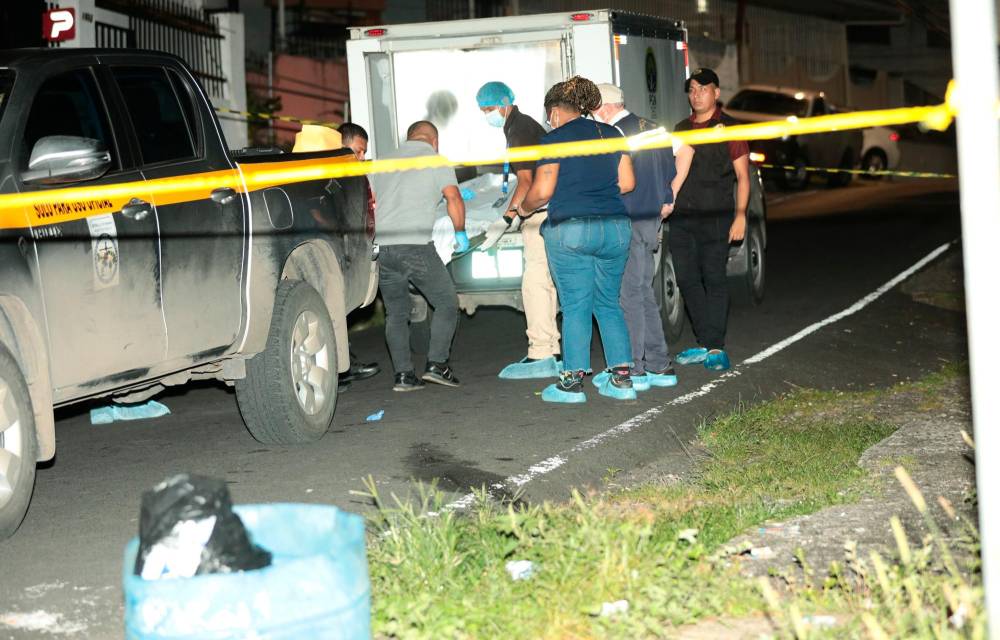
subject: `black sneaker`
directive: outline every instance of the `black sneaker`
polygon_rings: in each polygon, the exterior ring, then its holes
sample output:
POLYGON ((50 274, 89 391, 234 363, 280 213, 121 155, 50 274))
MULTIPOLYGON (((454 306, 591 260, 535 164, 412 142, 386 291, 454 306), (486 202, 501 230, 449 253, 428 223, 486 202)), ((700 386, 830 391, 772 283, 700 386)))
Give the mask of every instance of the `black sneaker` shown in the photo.
POLYGON ((558 381, 550 385, 544 389, 541 395, 543 401, 557 403, 582 403, 586 402, 586 397, 584 393, 584 386, 585 372, 581 370, 579 371, 564 371, 560 373, 558 381))
POLYGON ((414 371, 395 373, 393 391, 406 392, 418 390, 424 388, 425 384, 421 379, 417 378, 414 371))
POLYGON ((422 377, 424 381, 451 387, 458 387, 460 383, 447 363, 440 363, 428 362, 422 377))
POLYGON ((619 389, 632 389, 633 386, 629 367, 616 367, 616 368, 609 370, 610 376, 610 384, 619 389))
POLYGON ((342 381, 347 382, 365 380, 378 374, 381 370, 377 363, 361 363, 352 359, 349 370, 339 375, 342 381))

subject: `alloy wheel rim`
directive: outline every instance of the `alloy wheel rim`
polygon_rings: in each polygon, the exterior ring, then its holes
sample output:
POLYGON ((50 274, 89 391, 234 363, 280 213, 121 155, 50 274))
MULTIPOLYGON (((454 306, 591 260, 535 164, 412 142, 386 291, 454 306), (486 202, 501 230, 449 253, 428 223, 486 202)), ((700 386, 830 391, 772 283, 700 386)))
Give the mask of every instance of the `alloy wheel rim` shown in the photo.
POLYGON ((13 498, 17 491, 17 481, 24 456, 23 422, 12 389, 6 380, 0 378, 0 508, 5 507, 13 498))
POLYGON ((316 313, 304 310, 297 318, 293 326, 290 347, 291 375, 296 398, 303 411, 308 415, 317 415, 325 408, 330 397, 335 389, 331 382, 334 376, 331 370, 331 353, 329 332, 316 313))

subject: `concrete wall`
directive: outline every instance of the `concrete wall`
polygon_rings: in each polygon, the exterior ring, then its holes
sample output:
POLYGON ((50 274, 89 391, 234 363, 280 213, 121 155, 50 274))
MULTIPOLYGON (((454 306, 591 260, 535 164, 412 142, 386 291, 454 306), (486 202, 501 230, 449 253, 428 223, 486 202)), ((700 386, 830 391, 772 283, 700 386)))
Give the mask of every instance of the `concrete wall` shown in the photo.
MULTIPOLYGON (((288 55, 278 55, 274 57, 273 74, 273 94, 281 98, 281 113, 304 119, 338 123, 343 122, 345 103, 348 99, 348 84, 346 60, 324 60, 288 55)), ((289 146, 294 142, 294 136, 301 128, 300 124, 275 121, 273 127, 277 143, 289 146)), ((247 78, 247 85, 262 96, 268 95, 268 79, 266 73, 250 72, 247 78)), ((259 144, 265 140, 255 140, 259 144)))

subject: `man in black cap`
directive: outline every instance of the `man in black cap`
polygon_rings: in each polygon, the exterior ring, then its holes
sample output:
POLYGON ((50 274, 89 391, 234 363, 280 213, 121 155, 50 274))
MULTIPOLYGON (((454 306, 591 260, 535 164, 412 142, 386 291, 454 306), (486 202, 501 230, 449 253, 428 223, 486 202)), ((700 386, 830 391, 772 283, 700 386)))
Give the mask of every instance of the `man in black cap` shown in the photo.
MULTIPOLYGON (((723 371, 731 366, 725 347, 729 299, 726 269, 730 243, 744 240, 750 187, 747 141, 699 145, 693 158, 688 176, 676 197, 670 221, 669 246, 679 287, 686 304, 699 345, 681 352, 674 360, 679 364, 703 363, 710 370, 723 371), (734 182, 737 186, 734 204, 734 182)), ((722 112, 719 102, 720 92, 718 75, 710 69, 703 68, 695 70, 684 84, 693 114, 676 125, 675 132, 712 127, 716 128, 737 124, 734 119, 722 112)))

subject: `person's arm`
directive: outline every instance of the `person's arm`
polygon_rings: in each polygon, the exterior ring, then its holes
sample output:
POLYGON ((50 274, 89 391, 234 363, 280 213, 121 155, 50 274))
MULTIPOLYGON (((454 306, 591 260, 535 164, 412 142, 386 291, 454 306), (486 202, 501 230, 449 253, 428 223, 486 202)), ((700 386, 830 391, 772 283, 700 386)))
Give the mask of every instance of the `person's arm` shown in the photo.
POLYGON ((748 155, 744 154, 732 161, 737 179, 736 211, 729 235, 729 242, 739 242, 743 240, 745 235, 747 222, 746 217, 749 199, 750 187, 749 164, 748 155))
POLYGON ((455 229, 456 233, 465 231, 465 206, 459 189, 457 185, 450 185, 445 187, 441 190, 446 201, 447 211, 455 229))
POLYGON ((664 218, 668 217, 673 211, 677 197, 688 175, 695 151, 694 146, 683 144, 677 148, 674 157, 676 173, 670 185, 673 198, 672 204, 665 204, 661 211, 661 216, 664 218))
POLYGON ((628 154, 622 153, 618 167, 618 181, 620 193, 624 194, 632 191, 635 187, 635 178, 631 158, 628 154))
POLYGON ((517 179, 517 184, 512 199, 512 206, 520 203, 525 197, 534 181, 534 172, 530 169, 518 169, 515 174, 517 179))
POLYGON ((531 186, 520 204, 518 214, 525 218, 535 210, 548 203, 554 193, 558 177, 559 163, 548 163, 537 166, 531 186))

